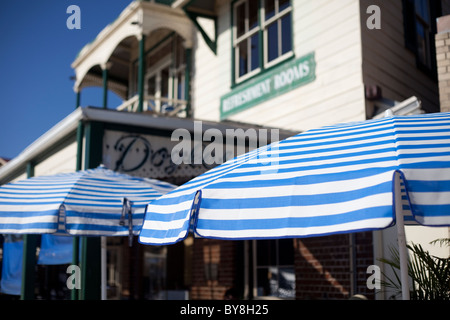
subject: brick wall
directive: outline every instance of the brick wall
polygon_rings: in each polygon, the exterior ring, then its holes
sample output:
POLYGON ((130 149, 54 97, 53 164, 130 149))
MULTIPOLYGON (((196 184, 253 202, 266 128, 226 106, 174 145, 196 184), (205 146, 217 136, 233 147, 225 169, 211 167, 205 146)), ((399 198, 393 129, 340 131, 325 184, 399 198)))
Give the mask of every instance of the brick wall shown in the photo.
MULTIPOLYGON (((350 261, 350 236, 345 234, 323 237, 318 237, 294 240, 295 256, 296 286, 296 299, 348 299, 351 295, 351 289, 352 277, 350 261)), ((362 294, 370 299, 374 299, 374 292, 368 289, 366 285, 367 276, 366 272, 368 266, 374 264, 373 259, 372 232, 355 233, 357 290, 356 294, 362 294)))
POLYGON ((437 22, 437 26, 438 32, 435 37, 436 45, 436 54, 438 73, 439 88, 440 98, 441 112, 450 112, 450 16, 446 16, 444 17, 440 17, 437 22))
POLYGON ((190 299, 197 300, 199 299, 204 300, 223 300, 226 290, 236 286, 237 277, 236 272, 237 261, 236 256, 236 242, 232 241, 227 241, 203 239, 195 239, 194 242, 192 273, 192 284, 190 292, 190 299), (216 273, 216 277, 211 280, 211 273, 216 273))

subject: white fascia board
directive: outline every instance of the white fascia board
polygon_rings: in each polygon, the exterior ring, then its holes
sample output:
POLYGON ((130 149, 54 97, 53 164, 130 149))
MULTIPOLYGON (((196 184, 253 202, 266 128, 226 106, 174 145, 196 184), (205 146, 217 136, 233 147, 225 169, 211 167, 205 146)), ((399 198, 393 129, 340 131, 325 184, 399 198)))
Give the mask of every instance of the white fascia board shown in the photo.
POLYGON ((12 159, 6 164, 0 168, 0 181, 13 172, 23 166, 37 156, 44 150, 58 142, 62 138, 77 129, 78 123, 82 118, 83 116, 82 108, 78 108, 37 139, 22 151, 19 155, 12 159))
MULTIPOLYGON (((56 144, 69 134, 76 131, 80 121, 94 121, 146 128, 158 129, 171 132, 176 129, 183 128, 193 133, 199 123, 203 132, 211 128, 218 129, 226 136, 227 134, 226 129, 240 129, 259 128, 259 126, 254 126, 249 124, 227 123, 220 123, 208 121, 200 121, 196 123, 196 119, 172 117, 163 117, 142 113, 135 113, 104 109, 88 107, 84 108, 78 108, 37 139, 26 148, 17 156, 0 168, 0 181, 4 180, 7 176, 13 174, 14 171, 25 165, 46 150, 56 144)), ((294 132, 280 130, 280 140, 296 134, 294 132)))

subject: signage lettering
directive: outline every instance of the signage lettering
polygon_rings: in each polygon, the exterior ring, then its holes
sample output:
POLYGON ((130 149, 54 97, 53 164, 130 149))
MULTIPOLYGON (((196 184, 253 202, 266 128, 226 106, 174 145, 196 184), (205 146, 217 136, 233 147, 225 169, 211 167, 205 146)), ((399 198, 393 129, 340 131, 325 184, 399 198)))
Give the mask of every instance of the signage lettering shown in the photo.
POLYGON ((241 86, 238 87, 229 93, 221 97, 221 102, 220 109, 221 119, 224 119, 232 115, 261 103, 281 94, 292 90, 300 86, 307 84, 315 79, 315 64, 314 53, 310 54, 292 61, 287 62, 241 86))

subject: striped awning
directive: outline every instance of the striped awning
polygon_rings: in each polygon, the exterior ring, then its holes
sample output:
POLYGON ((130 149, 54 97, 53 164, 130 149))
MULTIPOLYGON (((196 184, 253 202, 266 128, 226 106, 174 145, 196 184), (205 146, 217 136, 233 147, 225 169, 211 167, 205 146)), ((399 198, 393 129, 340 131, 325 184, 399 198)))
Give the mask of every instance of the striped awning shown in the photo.
POLYGON ((255 150, 225 163, 190 181, 149 204, 143 227, 139 238, 141 243, 158 245, 174 243, 185 238, 191 228, 199 236, 208 238, 229 239, 262 239, 316 236, 387 228, 395 223, 394 200, 403 201, 407 221, 414 221, 427 226, 450 226, 450 113, 439 113, 414 116, 397 116, 374 120, 325 127, 309 131, 255 150), (401 195, 394 194, 394 176, 396 172, 400 173, 402 189, 401 195))
POLYGON ((25 234, 50 233, 76 235, 91 235, 114 236, 129 235, 129 221, 132 220, 132 232, 136 235, 140 232, 147 204, 169 191, 175 189, 173 185, 156 180, 135 177, 115 172, 102 166, 95 169, 45 176, 35 177, 7 184, 0 187, 0 234, 25 234), (131 204, 131 220, 124 211, 124 198, 131 204))

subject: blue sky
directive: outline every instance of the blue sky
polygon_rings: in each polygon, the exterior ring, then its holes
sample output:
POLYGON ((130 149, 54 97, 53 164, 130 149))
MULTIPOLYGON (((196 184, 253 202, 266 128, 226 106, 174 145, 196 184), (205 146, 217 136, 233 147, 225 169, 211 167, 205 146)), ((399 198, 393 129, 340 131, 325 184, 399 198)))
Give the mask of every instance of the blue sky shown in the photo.
MULTIPOLYGON (((132 0, 15 0, 2 2, 0 6, 0 23, 2 50, 0 50, 0 157, 13 158, 34 141, 75 109, 76 99, 71 78, 75 74, 71 64, 83 46, 94 39, 99 32, 108 24, 112 22, 132 0), (69 5, 79 5, 81 13, 81 29, 69 30, 65 24, 70 15, 66 12, 69 5)), ((81 105, 102 106, 101 88, 89 88, 81 92, 81 105)), ((114 93, 109 93, 108 104, 112 109, 121 102, 114 93)))

